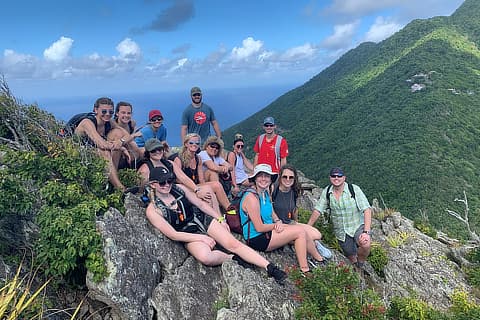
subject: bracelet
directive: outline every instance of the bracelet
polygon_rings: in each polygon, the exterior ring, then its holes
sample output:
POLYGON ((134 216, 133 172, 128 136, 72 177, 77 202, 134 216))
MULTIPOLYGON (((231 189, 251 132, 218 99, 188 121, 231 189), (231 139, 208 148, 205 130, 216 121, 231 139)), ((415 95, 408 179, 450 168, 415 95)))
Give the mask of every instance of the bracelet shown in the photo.
POLYGON ((221 216, 216 219, 219 223, 223 223, 221 222, 225 221, 225 217, 223 216, 221 216))
POLYGON ((198 193, 200 190, 199 186, 198 188, 197 186, 194 190, 194 193, 198 193))

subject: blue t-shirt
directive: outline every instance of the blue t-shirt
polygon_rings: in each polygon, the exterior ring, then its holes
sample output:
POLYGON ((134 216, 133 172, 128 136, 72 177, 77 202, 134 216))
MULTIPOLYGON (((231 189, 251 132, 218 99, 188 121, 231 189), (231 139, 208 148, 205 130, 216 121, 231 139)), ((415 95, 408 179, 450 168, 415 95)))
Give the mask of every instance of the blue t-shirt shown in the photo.
POLYGON ((138 137, 135 138, 135 143, 136 143, 138 147, 144 147, 146 141, 151 138, 156 138, 161 141, 165 141, 167 137, 167 131, 166 127, 162 124, 158 129, 156 133, 155 134, 151 125, 150 125, 143 128, 139 131, 142 133, 142 136, 138 137))
POLYGON ((212 108, 203 102, 199 108, 195 107, 191 104, 187 106, 182 115, 182 125, 187 125, 187 134, 192 133, 196 133, 200 135, 202 142, 205 142, 210 134, 210 122, 216 120, 215 115, 212 108))
MULTIPOLYGON (((242 231, 244 239, 247 240, 253 238, 262 234, 256 230, 253 223, 250 220, 249 223, 245 223, 247 220, 247 215, 242 208, 243 202, 246 196, 249 192, 245 192, 240 203, 240 208, 239 208, 242 227, 242 231)), ((261 219, 264 224, 273 224, 273 220, 272 216, 273 208, 271 200, 269 195, 265 191, 264 196, 260 195, 259 197, 260 209, 260 213, 261 219)), ((255 197, 258 199, 258 196, 255 197)))

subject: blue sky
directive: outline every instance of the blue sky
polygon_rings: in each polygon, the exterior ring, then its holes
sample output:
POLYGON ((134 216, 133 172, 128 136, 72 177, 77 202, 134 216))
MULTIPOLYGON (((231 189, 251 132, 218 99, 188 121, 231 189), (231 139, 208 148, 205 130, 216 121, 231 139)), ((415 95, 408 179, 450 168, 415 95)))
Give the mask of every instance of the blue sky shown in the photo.
POLYGON ((195 84, 205 88, 228 88, 279 85, 297 86, 309 80, 347 51, 366 41, 379 42, 399 30, 413 19, 452 14, 464 0, 285 0, 281 1, 173 0, 131 0, 36 1, 17 0, 3 2, 0 26, 3 31, 0 40, 0 71, 15 95, 26 100, 42 97, 100 95, 113 92, 166 92, 174 90, 187 90, 195 84))

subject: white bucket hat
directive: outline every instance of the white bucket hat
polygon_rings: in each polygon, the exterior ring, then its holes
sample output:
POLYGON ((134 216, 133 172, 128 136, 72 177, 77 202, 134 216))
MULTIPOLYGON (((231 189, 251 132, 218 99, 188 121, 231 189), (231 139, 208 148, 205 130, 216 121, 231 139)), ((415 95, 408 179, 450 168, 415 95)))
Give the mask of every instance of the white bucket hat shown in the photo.
POLYGON ((273 173, 270 165, 266 164, 257 164, 259 165, 255 166, 253 174, 250 176, 249 177, 249 181, 252 182, 254 181, 258 173, 263 172, 269 174, 271 177, 272 184, 276 180, 278 175, 277 173, 273 173))

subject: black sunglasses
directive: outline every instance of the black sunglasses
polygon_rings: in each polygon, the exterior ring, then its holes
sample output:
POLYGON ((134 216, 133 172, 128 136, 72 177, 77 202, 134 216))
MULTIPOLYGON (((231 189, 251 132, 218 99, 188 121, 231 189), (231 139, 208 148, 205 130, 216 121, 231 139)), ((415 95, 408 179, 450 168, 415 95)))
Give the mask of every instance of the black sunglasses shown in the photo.
POLYGON ((330 175, 331 178, 339 178, 343 177, 343 175, 330 175))
POLYGON ((264 127, 274 127, 274 125, 272 124, 264 124, 264 127))
POLYGON ((196 97, 198 97, 202 95, 199 93, 195 93, 191 96, 196 97))
POLYGON ((111 115, 115 114, 114 113, 114 111, 112 110, 102 109, 101 112, 102 115, 104 115, 108 113, 111 115))
POLYGON ((195 145, 199 146, 200 144, 200 142, 196 142, 190 141, 188 143, 191 145, 195 145))
POLYGON ((210 144, 209 146, 213 149, 218 149, 216 150, 220 149, 219 145, 215 144, 210 144))
POLYGON ((149 152, 152 153, 163 152, 164 150, 164 148, 162 147, 158 147, 160 148, 156 148, 149 152))
POLYGON ((237 148, 242 148, 245 146, 242 144, 240 145, 236 145, 237 148))
POLYGON ((289 176, 283 175, 282 178, 286 180, 293 180, 294 178, 294 176, 289 176))
POLYGON ((176 180, 173 178, 169 178, 167 180, 160 182, 159 180, 158 184, 161 186, 165 186, 168 183, 170 185, 176 180))
POLYGON ((152 122, 162 121, 164 119, 161 117, 155 117, 150 120, 152 122))

